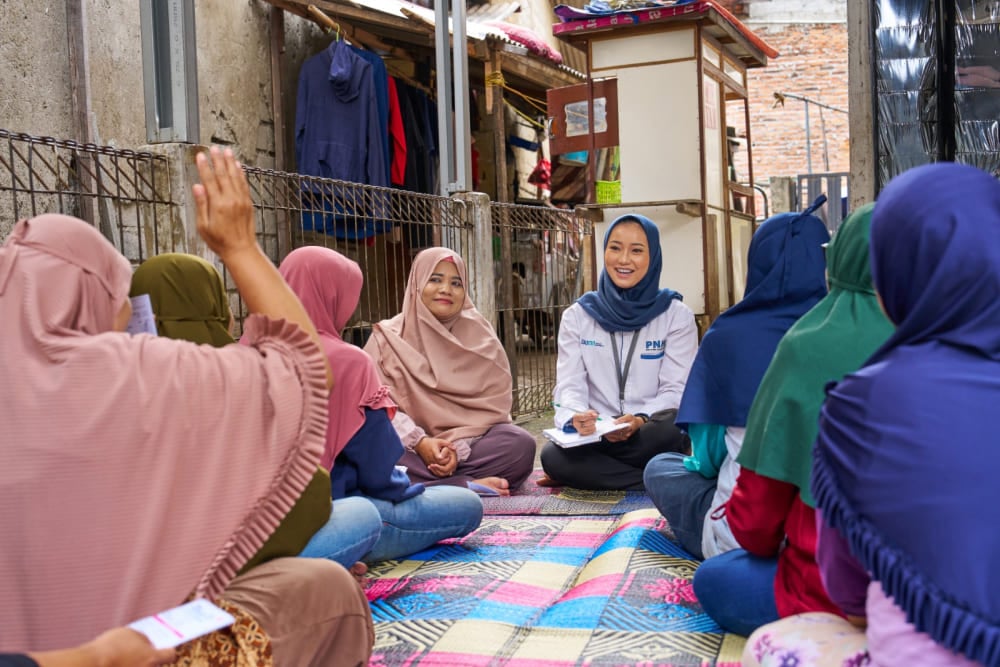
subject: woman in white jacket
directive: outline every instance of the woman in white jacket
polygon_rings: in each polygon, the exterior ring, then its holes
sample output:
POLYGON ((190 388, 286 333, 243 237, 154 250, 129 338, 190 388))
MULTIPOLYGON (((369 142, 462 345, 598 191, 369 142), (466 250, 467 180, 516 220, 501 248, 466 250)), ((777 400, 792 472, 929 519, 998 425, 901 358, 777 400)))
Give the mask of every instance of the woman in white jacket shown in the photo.
POLYGON ((662 262, 658 228, 648 218, 630 213, 613 221, 604 238, 604 265, 598 290, 584 295, 562 315, 558 341, 557 383, 554 391, 555 427, 585 435, 594 433, 598 419, 611 419, 626 426, 606 434, 599 442, 565 449, 548 442, 540 455, 545 474, 539 485, 563 485, 586 489, 643 489, 643 471, 648 460, 664 452, 688 452, 689 440, 673 423, 697 347, 697 330, 692 310, 682 303, 679 293, 659 287, 662 262))

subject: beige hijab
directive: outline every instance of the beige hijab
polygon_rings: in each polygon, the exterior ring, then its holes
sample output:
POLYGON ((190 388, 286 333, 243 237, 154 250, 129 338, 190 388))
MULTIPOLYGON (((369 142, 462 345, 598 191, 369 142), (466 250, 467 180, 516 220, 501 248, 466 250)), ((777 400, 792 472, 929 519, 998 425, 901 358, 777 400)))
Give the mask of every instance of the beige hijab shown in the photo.
POLYGON ((0 250, 0 422, 3 436, 0 453, 0 651, 49 650, 85 642, 105 630, 180 604, 191 594, 215 598, 270 535, 310 481, 323 449, 327 413, 323 358, 319 349, 298 327, 257 316, 248 320, 247 334, 255 347, 230 346, 220 349, 146 335, 131 336, 112 331, 114 319, 129 293, 130 264, 90 225, 67 216, 47 215, 19 223, 0 250))
POLYGON ((466 265, 458 254, 448 248, 428 248, 414 258, 407 284, 401 314, 376 324, 365 349, 374 358, 383 382, 390 387, 391 395, 400 408, 431 436, 452 440, 479 436, 498 423, 509 423, 512 403, 512 380, 507 357, 490 324, 476 309, 467 294, 462 310, 449 321, 439 321, 421 301, 421 292, 439 262, 445 260, 454 261, 464 286, 468 286, 466 265))

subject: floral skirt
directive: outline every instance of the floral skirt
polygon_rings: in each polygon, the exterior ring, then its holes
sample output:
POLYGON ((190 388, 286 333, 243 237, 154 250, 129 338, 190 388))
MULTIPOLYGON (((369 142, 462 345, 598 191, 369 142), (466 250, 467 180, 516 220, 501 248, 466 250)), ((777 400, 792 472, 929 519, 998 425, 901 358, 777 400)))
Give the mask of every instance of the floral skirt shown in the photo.
POLYGON ((865 632, 839 616, 823 612, 812 612, 785 618, 757 629, 748 639, 742 657, 742 664, 746 667, 862 667, 870 664, 865 632))
POLYGON ((274 667, 271 642, 268 636, 253 617, 240 607, 223 599, 219 599, 214 602, 237 619, 231 627, 217 631, 179 647, 173 667, 274 667))

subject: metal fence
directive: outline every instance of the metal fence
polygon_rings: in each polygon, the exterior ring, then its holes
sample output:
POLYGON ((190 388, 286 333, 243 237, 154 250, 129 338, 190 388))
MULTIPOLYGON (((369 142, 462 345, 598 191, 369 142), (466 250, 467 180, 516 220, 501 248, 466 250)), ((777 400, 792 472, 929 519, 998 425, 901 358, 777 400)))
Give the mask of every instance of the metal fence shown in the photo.
POLYGON ((828 200, 816 213, 825 223, 831 234, 837 231, 847 212, 848 182, 849 174, 845 172, 832 172, 828 173, 800 174, 797 178, 797 206, 792 210, 801 210, 807 207, 821 194, 826 194, 828 200))
POLYGON ((367 340, 373 323, 399 313, 412 258, 420 248, 442 244, 457 249, 470 264, 470 272, 479 270, 466 252, 472 241, 464 203, 454 199, 281 172, 247 169, 258 220, 258 236, 269 238, 273 233, 278 263, 291 248, 312 245, 332 248, 361 265, 365 280, 360 302, 344 333, 344 339, 362 347, 367 340))
POLYGON ((135 266, 152 255, 174 250, 183 231, 174 222, 168 158, 154 154, 14 133, 0 129, 0 238, 5 237, 17 220, 45 213, 60 213, 81 218, 96 225, 135 266))
MULTIPOLYGON (((319 245, 332 248, 360 263, 366 279, 359 305, 344 334, 346 340, 364 346, 373 323, 399 313, 411 261, 420 248, 437 245, 454 248, 466 259, 471 277, 488 272, 496 286, 498 332, 508 353, 514 377, 514 417, 536 414, 549 408, 555 379, 556 335, 562 312, 585 290, 579 257, 593 230, 588 222, 575 218, 572 212, 553 208, 489 203, 494 238, 475 238, 472 205, 461 200, 245 167, 256 212, 257 237, 266 255, 277 265, 294 246, 319 245), (476 248, 485 243, 492 247, 492 265, 478 266, 476 248)), ((171 190, 183 182, 181 167, 164 155, 14 133, 0 129, 0 240, 8 235, 16 220, 51 212, 75 216, 94 224, 134 266, 160 253, 189 251, 195 242, 194 221, 185 221, 182 202, 188 194, 171 190)), ((248 311, 225 269, 220 264, 239 334, 248 311)))
POLYGON ((556 348, 559 324, 563 311, 585 291, 581 266, 584 244, 589 243, 593 226, 587 221, 577 218, 572 211, 544 207, 491 203, 491 216, 494 232, 494 273, 497 277, 498 332, 508 354, 514 378, 514 413, 519 415, 540 413, 550 408, 555 380, 556 348))

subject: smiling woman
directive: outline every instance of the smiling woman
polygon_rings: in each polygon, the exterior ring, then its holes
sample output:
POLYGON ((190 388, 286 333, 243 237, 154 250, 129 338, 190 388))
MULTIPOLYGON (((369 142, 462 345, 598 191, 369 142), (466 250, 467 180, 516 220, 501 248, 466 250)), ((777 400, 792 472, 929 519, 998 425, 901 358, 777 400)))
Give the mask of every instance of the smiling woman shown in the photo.
POLYGON ((466 265, 460 256, 446 248, 429 248, 415 256, 405 292, 402 312, 394 318, 376 324, 365 350, 373 357, 380 376, 399 408, 392 422, 407 451, 399 461, 414 482, 468 486, 481 493, 507 495, 519 486, 532 471, 536 442, 530 433, 511 423, 512 379, 507 357, 489 322, 478 312, 466 293, 466 265))
POLYGON ((548 443, 540 456, 547 476, 538 482, 543 485, 564 485, 587 489, 643 489, 643 467, 658 453, 687 451, 688 438, 675 427, 673 421, 697 347, 697 332, 692 311, 682 303, 680 293, 659 287, 662 261, 658 227, 642 215, 625 215, 612 222, 604 241, 604 268, 597 291, 587 293, 564 313, 560 327, 556 385, 554 393, 556 427, 586 435, 594 433, 599 415, 613 416, 626 427, 606 434, 599 443, 564 449, 548 443))
POLYGON ((641 224, 631 221, 626 221, 614 226, 610 232, 604 255, 606 271, 618 288, 626 290, 636 286, 648 273, 650 257, 647 236, 641 224))
POLYGON ((449 320, 460 312, 464 304, 465 298, 465 287, 454 260, 446 259, 439 262, 435 267, 433 272, 421 292, 421 299, 423 303, 439 321, 449 320))

